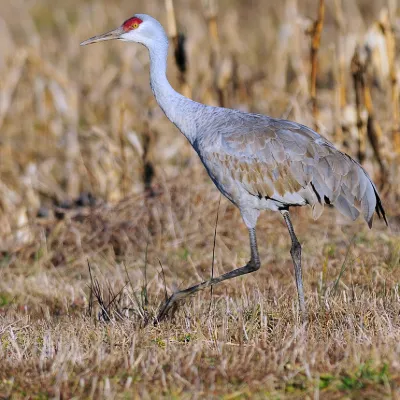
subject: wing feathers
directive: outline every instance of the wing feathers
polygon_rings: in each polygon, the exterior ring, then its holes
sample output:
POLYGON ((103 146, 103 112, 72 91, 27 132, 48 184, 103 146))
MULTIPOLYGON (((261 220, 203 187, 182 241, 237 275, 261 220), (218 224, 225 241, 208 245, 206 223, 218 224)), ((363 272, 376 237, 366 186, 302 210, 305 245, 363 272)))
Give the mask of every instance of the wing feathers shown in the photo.
POLYGON ((335 202, 333 204, 342 214, 352 219, 352 220, 356 220, 360 213, 355 206, 348 201, 344 196, 340 195, 339 195, 335 202))
POLYGON ((249 193, 262 197, 271 198, 275 193, 287 205, 302 205, 305 201, 312 206, 314 218, 318 218, 322 212, 324 202, 333 205, 343 214, 355 220, 361 212, 371 227, 374 211, 383 216, 386 223, 385 213, 376 189, 368 175, 362 167, 350 157, 336 149, 332 144, 308 128, 292 122, 276 120, 268 118, 262 127, 254 127, 243 133, 234 133, 223 135, 218 153, 209 154, 210 165, 219 160, 217 168, 224 168, 223 174, 228 175, 238 184, 245 188, 249 193), (304 199, 303 203, 290 203, 290 201, 298 201, 299 198, 304 199))

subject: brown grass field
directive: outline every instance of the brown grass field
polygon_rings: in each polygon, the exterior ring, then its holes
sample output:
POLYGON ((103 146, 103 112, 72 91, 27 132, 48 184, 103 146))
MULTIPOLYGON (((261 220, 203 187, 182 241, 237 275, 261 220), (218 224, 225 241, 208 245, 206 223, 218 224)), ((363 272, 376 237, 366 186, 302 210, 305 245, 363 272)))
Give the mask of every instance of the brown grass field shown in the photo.
POLYGON ((216 1, 174 0, 175 14, 168 12, 163 0, 12 0, 0 1, 0 399, 303 399, 400 399, 400 129, 398 101, 400 14, 396 0, 326 0, 321 44, 316 47, 316 103, 310 94, 312 25, 318 14, 319 0, 222 0, 216 1), (216 286, 180 303, 167 320, 156 326, 151 322, 166 295, 209 278, 213 262, 215 275, 245 264, 249 255, 247 232, 237 209, 219 194, 186 140, 159 110, 148 84, 148 53, 138 45, 114 42, 80 48, 80 41, 113 28, 139 11, 160 19, 176 43, 171 16, 185 37, 186 70, 179 69, 171 49, 168 75, 174 87, 198 101, 291 119, 313 127, 355 158, 360 158, 380 189, 391 229, 376 217, 372 231, 361 219, 353 223, 329 207, 317 222, 307 208, 293 210, 292 219, 303 248, 304 279, 310 317, 307 327, 300 323, 288 232, 280 215, 264 212, 257 227, 262 266, 259 272, 216 286))

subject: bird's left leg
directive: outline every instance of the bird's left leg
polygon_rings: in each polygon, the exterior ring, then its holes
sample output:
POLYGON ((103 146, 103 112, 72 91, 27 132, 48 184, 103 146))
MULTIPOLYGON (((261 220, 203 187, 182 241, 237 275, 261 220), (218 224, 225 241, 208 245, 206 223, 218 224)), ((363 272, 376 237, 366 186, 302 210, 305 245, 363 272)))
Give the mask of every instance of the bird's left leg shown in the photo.
POLYGON ((161 308, 155 321, 153 322, 157 323, 164 319, 171 308, 176 302, 193 294, 198 291, 217 284, 223 281, 256 271, 260 268, 260 260, 257 245, 255 226, 248 229, 249 231, 250 242, 251 258, 249 262, 244 266, 201 283, 184 290, 174 293, 164 304, 161 308))
POLYGON ((295 234, 293 226, 291 222, 288 210, 282 210, 281 213, 285 221, 291 238, 292 244, 290 252, 291 254, 294 266, 296 283, 297 288, 299 305, 300 309, 302 322, 307 322, 307 314, 304 295, 303 282, 302 278, 301 257, 301 246, 295 234))

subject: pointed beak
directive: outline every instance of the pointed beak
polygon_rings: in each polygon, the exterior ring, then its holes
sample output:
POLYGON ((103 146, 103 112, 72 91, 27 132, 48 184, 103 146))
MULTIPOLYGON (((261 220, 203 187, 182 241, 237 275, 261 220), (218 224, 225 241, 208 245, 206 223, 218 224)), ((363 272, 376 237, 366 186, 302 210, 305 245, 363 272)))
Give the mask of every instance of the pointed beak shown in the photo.
POLYGON ((95 43, 102 41, 117 39, 124 33, 124 31, 122 27, 118 28, 108 32, 88 39, 80 43, 80 46, 83 46, 95 43))

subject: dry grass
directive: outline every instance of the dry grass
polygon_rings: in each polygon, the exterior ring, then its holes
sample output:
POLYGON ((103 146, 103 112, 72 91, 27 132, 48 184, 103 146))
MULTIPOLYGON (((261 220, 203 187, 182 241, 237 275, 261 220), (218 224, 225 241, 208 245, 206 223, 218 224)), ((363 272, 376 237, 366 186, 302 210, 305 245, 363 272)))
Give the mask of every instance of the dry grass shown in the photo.
MULTIPOLYGON (((157 108, 148 86, 148 57, 141 47, 118 43, 79 48, 79 41, 117 25, 134 12, 148 12, 167 24, 163 2, 115 1, 29 1, 1 2, 0 40, 0 160, 0 398, 258 398, 400 398, 400 238, 398 155, 396 151, 397 107, 388 106, 398 90, 393 78, 393 57, 386 59, 379 46, 368 61, 368 91, 373 107, 376 138, 368 138, 367 121, 371 119, 371 104, 356 103, 349 69, 357 41, 360 45, 360 62, 365 62, 364 40, 378 39, 375 22, 385 1, 344 2, 339 26, 337 1, 326 1, 326 17, 321 41, 317 84, 318 120, 314 121, 309 101, 310 52, 309 17, 317 16, 318 2, 309 0, 263 3, 221 0, 213 11, 195 1, 174 1, 178 29, 186 34, 187 70, 178 70, 171 56, 170 77, 173 84, 200 101, 287 117, 311 125, 317 122, 319 130, 353 155, 358 155, 362 141, 366 167, 380 184, 386 185, 383 194, 392 230, 378 220, 371 232, 361 220, 353 224, 329 208, 317 222, 311 220, 308 209, 293 210, 293 222, 303 246, 304 280, 311 318, 307 328, 300 325, 287 230, 279 215, 264 213, 258 227, 262 269, 255 274, 216 286, 212 299, 208 290, 179 305, 170 319, 156 327, 150 323, 165 296, 165 285, 169 293, 208 278, 211 272, 215 223, 220 196, 186 142, 157 108), (386 175, 380 176, 381 167, 371 144, 378 146, 386 175)), ((248 258, 248 239, 238 211, 222 198, 215 246, 215 274, 243 265, 248 258)))

